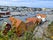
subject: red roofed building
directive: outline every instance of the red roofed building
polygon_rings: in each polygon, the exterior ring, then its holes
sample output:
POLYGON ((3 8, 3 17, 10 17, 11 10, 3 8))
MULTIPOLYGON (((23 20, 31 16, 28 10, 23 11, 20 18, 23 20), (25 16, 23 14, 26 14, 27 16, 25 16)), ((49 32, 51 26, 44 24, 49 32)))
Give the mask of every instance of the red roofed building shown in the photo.
POLYGON ((46 14, 37 14, 36 17, 40 19, 44 22, 46 21, 46 14))
POLYGON ((26 21, 29 22, 36 23, 39 22, 37 23, 41 22, 41 19, 39 19, 35 17, 30 17, 32 18, 27 18, 26 21))
POLYGON ((10 17, 9 19, 12 23, 12 24, 16 29, 16 33, 18 36, 22 35, 22 33, 26 31, 27 27, 26 29, 26 24, 22 21, 19 19, 13 18, 15 17, 10 17))
POLYGON ((32 18, 27 18, 26 21, 27 21, 26 24, 28 28, 28 30, 29 30, 33 31, 37 24, 39 24, 41 21, 42 20, 35 17, 30 17, 32 18))

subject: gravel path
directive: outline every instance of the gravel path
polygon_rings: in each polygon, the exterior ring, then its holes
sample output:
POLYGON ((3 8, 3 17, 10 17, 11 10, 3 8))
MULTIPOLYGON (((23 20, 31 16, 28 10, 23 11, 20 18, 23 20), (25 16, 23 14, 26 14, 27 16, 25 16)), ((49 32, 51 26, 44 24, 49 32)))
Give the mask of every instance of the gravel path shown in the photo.
MULTIPOLYGON (((46 34, 46 30, 48 26, 49 22, 46 22, 42 24, 37 26, 34 31, 35 37, 37 37, 42 38, 44 31, 46 34)), ((47 20, 52 21, 53 21, 53 15, 47 15, 47 20)))
POLYGON ((36 27, 34 31, 35 37, 38 37, 42 38, 43 33, 48 26, 48 22, 45 22, 45 23, 36 27))

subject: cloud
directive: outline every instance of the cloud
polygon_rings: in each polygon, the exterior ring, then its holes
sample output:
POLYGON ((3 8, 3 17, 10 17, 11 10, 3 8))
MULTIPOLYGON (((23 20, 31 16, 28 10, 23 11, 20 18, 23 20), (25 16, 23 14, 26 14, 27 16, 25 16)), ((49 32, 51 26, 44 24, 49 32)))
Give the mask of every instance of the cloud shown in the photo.
POLYGON ((37 0, 40 1, 53 1, 53 0, 37 0))
POLYGON ((10 0, 13 1, 22 1, 20 0, 10 0))
POLYGON ((4 1, 0 1, 0 5, 4 5, 4 6, 12 4, 10 3, 12 2, 4 1))
POLYGON ((53 1, 41 1, 29 0, 31 1, 27 0, 23 1, 25 0, 20 1, 22 0, 7 0, 9 1, 5 0, 7 1, 0 1, 0 5, 9 6, 22 6, 35 7, 42 7, 43 8, 44 7, 49 8, 53 8, 53 1))

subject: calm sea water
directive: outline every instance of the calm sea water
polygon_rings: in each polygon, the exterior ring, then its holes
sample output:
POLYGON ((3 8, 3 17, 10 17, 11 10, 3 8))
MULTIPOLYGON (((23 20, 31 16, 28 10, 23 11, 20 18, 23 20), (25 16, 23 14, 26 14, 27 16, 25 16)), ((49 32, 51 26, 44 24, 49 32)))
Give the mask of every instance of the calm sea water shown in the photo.
MULTIPOLYGON (((29 13, 31 12, 27 13, 26 12, 27 16, 13 16, 16 18, 21 20, 25 22, 26 20, 26 18, 35 16, 37 13, 38 12, 29 13)), ((0 26, 2 26, 3 22, 7 22, 10 23, 9 19, 7 18, 0 18, 0 19, 4 19, 1 21, 0 22, 0 26)), ((39 13, 43 13, 45 12, 41 12, 39 13)), ((47 11, 46 14, 48 13, 47 11)))

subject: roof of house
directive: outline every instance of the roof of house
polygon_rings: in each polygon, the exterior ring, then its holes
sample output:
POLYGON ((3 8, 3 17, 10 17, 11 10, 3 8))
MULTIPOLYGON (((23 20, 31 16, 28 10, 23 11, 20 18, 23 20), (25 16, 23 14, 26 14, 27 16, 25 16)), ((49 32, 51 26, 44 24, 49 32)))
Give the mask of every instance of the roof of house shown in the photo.
POLYGON ((46 14, 37 14, 37 16, 41 16, 42 18, 46 18, 46 14))
POLYGON ((28 21, 26 22, 33 22, 34 23, 38 21, 39 20, 41 20, 35 17, 32 17, 30 18, 25 19, 28 21))
POLYGON ((17 19, 13 17, 9 17, 9 19, 12 23, 13 25, 15 21, 16 23, 15 24, 17 28, 21 23, 22 21, 19 19, 17 19))
POLYGON ((16 27, 18 27, 21 23, 22 21, 18 19, 17 19, 16 23, 16 27))

